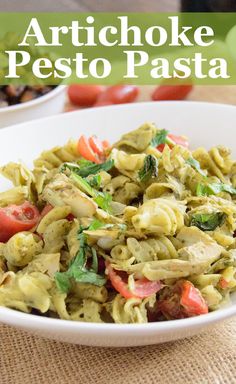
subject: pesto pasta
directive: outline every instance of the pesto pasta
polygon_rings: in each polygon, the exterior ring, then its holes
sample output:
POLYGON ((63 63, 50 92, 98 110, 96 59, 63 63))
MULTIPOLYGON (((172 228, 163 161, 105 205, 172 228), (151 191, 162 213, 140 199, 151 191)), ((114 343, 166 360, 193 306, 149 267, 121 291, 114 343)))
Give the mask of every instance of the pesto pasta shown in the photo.
POLYGON ((72 139, 63 146, 46 150, 36 159, 32 170, 21 163, 9 163, 0 167, 0 173, 13 183, 12 189, 0 193, 0 305, 28 313, 73 321, 127 323, 143 323, 185 318, 204 314, 216 310, 230 299, 230 295, 236 288, 236 162, 231 157, 230 150, 222 146, 214 147, 209 150, 202 147, 191 151, 186 138, 173 136, 165 130, 156 128, 154 124, 146 123, 139 128, 122 136, 112 147, 93 136, 88 139, 82 136, 78 143, 72 139))

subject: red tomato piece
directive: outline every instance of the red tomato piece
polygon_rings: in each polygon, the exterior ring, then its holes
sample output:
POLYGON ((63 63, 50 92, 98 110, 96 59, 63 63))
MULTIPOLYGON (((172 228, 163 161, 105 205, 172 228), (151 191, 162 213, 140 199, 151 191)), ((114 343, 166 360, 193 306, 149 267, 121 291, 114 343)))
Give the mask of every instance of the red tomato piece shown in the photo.
POLYGON ((166 144, 159 144, 161 145, 157 146, 157 149, 161 152, 163 152, 164 149, 166 144))
POLYGON ((97 100, 100 94, 103 92, 104 88, 105 87, 97 85, 79 84, 73 84, 68 87, 68 95, 70 102, 78 106, 87 107, 92 106, 97 100))
POLYGON ((171 148, 173 148, 175 144, 178 145, 183 146, 181 147, 189 148, 189 143, 187 139, 183 136, 177 136, 172 134, 168 134, 167 139, 167 143, 165 144, 161 144, 156 148, 161 152, 163 152, 165 145, 167 145, 171 148))
POLYGON ((103 140, 102 143, 104 151, 110 148, 110 144, 107 140, 103 140))
POLYGON ((181 296, 180 303, 184 308, 186 312, 189 316, 199 315, 208 313, 208 307, 206 302, 198 289, 194 287, 194 285, 190 282, 186 280, 183 280, 181 288, 182 292, 181 296))
POLYGON ((40 217, 40 214, 38 210, 34 205, 27 201, 21 205, 17 206, 18 205, 10 205, 6 207, 0 209, 0 224, 1 222, 0 231, 0 242, 6 242, 15 234, 22 231, 26 231, 32 229, 37 223, 40 217))
POLYGON ((74 220, 75 216, 71 213, 65 218, 69 221, 72 222, 74 220))
POLYGON ((208 308, 207 304, 201 294, 199 290, 190 282, 186 280, 181 280, 176 283, 173 287, 169 287, 166 292, 164 291, 163 295, 160 299, 158 303, 158 307, 161 312, 169 319, 175 319, 186 318, 194 316, 208 313, 208 308))
POLYGON ((160 281, 149 281, 148 279, 144 278, 143 279, 137 280, 135 282, 135 286, 132 292, 138 297, 140 298, 144 298, 149 296, 153 294, 158 292, 163 286, 160 281))
POLYGON ((89 144, 92 149, 96 154, 101 155, 104 153, 104 149, 103 144, 96 136, 91 136, 89 139, 89 144))
POLYGON ((189 143, 187 139, 183 136, 179 136, 171 134, 168 134, 168 138, 173 141, 174 141, 175 144, 182 146, 182 147, 189 148, 189 143))
POLYGON ((80 155, 86 159, 95 163, 101 163, 100 159, 98 157, 94 152, 91 147, 89 143, 89 140, 83 135, 78 139, 77 149, 80 155))
POLYGON ((119 274, 113 269, 109 263, 106 263, 106 268, 108 276, 112 284, 113 288, 118 292, 125 298, 127 299, 132 298, 145 298, 157 292, 162 288, 162 284, 158 281, 150 281, 146 279, 135 280, 134 289, 131 291, 128 286, 127 281, 126 283, 119 274))
POLYGON ((161 85, 157 87, 154 91, 152 95, 152 100, 154 101, 175 100, 181 100, 186 98, 188 94, 192 91, 193 87, 192 85, 187 85, 181 84, 179 85, 161 85))
POLYGON ((117 85, 109 87, 99 96, 98 101, 96 104, 101 103, 108 102, 112 104, 117 104, 130 103, 136 100, 137 97, 139 93, 139 87, 132 85, 117 85))
POLYGON ((220 288, 223 289, 227 289, 229 284, 227 280, 225 278, 221 277, 219 283, 220 288))

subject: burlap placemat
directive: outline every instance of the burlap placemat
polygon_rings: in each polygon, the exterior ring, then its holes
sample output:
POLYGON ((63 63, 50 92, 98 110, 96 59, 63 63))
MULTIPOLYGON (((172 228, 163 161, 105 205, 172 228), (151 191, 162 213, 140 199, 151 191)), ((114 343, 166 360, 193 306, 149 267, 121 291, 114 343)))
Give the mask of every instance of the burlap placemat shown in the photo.
POLYGON ((1 354, 0 384, 36 384, 40 383, 67 384, 167 384, 236 384, 236 319, 215 326, 210 332, 201 334, 195 337, 161 345, 130 348, 103 348, 85 347, 50 341, 46 339, 35 337, 21 331, 5 326, 0 326, 1 354))
MULTIPOLYGON (((130 348, 108 349, 85 347, 56 342, 32 336, 24 332, 0 324, 0 341, 1 345, 0 362, 0 384, 81 384, 227 384, 236 384, 236 319, 215 326, 212 330, 189 339, 180 340, 176 342, 153 346, 130 348)), ((203 100, 236 104, 236 86, 232 87, 196 87, 190 96, 191 100, 203 100)), ((149 100, 152 87, 144 87, 140 100, 149 100)))

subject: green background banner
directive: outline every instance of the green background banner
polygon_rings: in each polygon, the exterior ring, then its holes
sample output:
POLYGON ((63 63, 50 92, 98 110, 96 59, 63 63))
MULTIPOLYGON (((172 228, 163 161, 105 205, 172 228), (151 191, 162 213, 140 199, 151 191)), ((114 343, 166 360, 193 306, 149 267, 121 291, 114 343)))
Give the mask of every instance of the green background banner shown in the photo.
POLYGON ((130 13, 126 14, 110 13, 0 13, 0 80, 2 84, 58 84, 62 82, 68 84, 76 82, 81 83, 112 84, 116 83, 157 84, 164 81, 171 83, 176 81, 175 77, 182 78, 184 82, 199 84, 236 84, 236 13, 186 13, 172 14, 164 13, 148 14, 130 13), (30 37, 25 35, 28 29, 28 35, 36 35, 30 37), (20 44, 24 41, 26 45, 20 44))

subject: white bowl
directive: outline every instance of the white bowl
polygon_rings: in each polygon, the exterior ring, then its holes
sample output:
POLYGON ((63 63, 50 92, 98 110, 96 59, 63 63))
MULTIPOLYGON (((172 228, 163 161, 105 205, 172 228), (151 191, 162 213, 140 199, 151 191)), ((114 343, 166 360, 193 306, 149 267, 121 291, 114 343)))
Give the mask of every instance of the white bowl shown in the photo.
POLYGON ((62 86, 58 86, 51 91, 44 95, 30 101, 23 103, 5 107, 0 108, 0 128, 19 123, 53 115, 62 112, 63 110, 66 98, 65 96, 66 92, 66 86, 60 85, 62 86))
MULTIPOLYGON (((71 137, 77 138, 82 133, 87 135, 96 134, 101 138, 108 139, 112 142, 118 138, 121 134, 137 127, 146 121, 155 122, 159 127, 167 129, 174 133, 187 135, 194 147, 204 146, 208 148, 217 144, 224 144, 233 148, 233 156, 236 156, 236 150, 233 139, 235 131, 236 107, 216 104, 188 102, 153 102, 84 110, 65 114, 10 127, 0 131, 0 164, 21 159, 30 165, 33 159, 44 149, 65 143, 71 137)), ((232 294, 232 303, 227 307, 208 314, 187 319, 145 324, 98 324, 68 321, 31 315, 0 307, 0 321, 23 329, 38 335, 72 343, 96 346, 134 346, 160 343, 187 337, 206 330, 214 324, 236 314, 236 296, 232 294)), ((1 190, 5 189, 9 184, 1 180, 1 190)))

